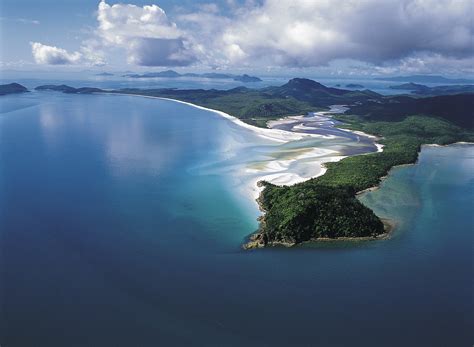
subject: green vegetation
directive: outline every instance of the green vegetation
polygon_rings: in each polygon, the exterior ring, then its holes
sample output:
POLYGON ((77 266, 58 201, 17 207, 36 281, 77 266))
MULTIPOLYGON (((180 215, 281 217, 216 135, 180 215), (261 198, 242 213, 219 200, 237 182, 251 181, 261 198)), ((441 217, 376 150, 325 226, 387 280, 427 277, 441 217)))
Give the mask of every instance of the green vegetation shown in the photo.
POLYGON ((446 95, 469 93, 474 93, 474 85, 450 85, 442 86, 430 87, 420 84, 410 82, 404 84, 392 86, 389 87, 390 89, 407 90, 411 91, 414 94, 427 96, 446 95))
POLYGON ((76 88, 65 85, 43 85, 35 88, 35 90, 42 91, 60 91, 64 93, 71 94, 87 94, 96 93, 107 92, 103 90, 98 88, 87 87, 77 88, 76 88))
POLYGON ((474 117, 472 117, 472 111, 474 108, 474 96, 471 92, 466 94, 447 95, 419 98, 421 97, 398 96, 387 97, 376 102, 370 101, 356 105, 351 107, 348 113, 359 115, 363 121, 399 121, 404 119, 409 115, 420 115, 435 116, 446 120, 463 128, 474 129, 474 117))
POLYGON ((338 118, 348 123, 347 128, 383 136, 384 151, 376 153, 345 158, 341 161, 327 164, 328 171, 322 176, 290 187, 280 187, 266 183, 259 201, 261 208, 265 213, 260 225, 260 229, 245 247, 249 248, 280 244, 291 245, 320 238, 361 237, 375 237, 384 233, 385 229, 380 219, 369 209, 356 200, 356 193, 379 184, 382 177, 386 175, 393 166, 415 162, 422 144, 434 143, 442 145, 460 141, 474 141, 474 133, 462 129, 444 120, 431 117, 417 116, 410 116, 399 122, 362 122, 359 117, 342 115, 338 118))
POLYGON ((422 144, 438 144, 443 145, 461 141, 474 141, 473 133, 462 129, 444 120, 431 117, 417 116, 411 116, 400 122, 374 122, 364 123, 359 121, 356 117, 340 116, 339 119, 348 123, 347 128, 354 130, 358 130, 384 137, 379 142, 384 145, 384 151, 366 155, 350 157, 338 162, 327 164, 328 172, 315 180, 320 184, 332 186, 350 186, 357 192, 379 184, 380 177, 386 176, 391 167, 415 162, 422 144))
MULTIPOLYGON (((267 183, 259 199, 260 207, 265 214, 261 221, 259 230, 244 247, 249 248, 280 244, 292 245, 321 238, 360 237, 377 237, 387 231, 380 219, 369 209, 360 203, 355 196, 358 192, 377 185, 393 166, 415 162, 422 144, 434 143, 442 145, 462 141, 474 142, 472 111, 474 107, 473 93, 429 97, 391 96, 384 97, 369 90, 353 91, 327 87, 308 79, 296 78, 279 87, 270 87, 257 90, 243 87, 226 90, 201 90, 154 89, 150 90, 130 89, 116 90, 112 93, 145 95, 176 99, 223 111, 251 124, 264 127, 268 120, 323 109, 334 104, 352 105, 346 114, 337 116, 349 129, 362 131, 382 137, 381 143, 385 146, 382 152, 346 158, 338 162, 326 164, 328 169, 325 175, 290 187, 280 187, 267 183)), ((72 93, 111 92, 93 88, 74 88, 66 86, 40 86, 38 90, 49 89, 72 93)))
POLYGON ((254 241, 259 240, 261 245, 274 244, 284 244, 291 245, 310 240, 321 238, 354 237, 374 237, 384 232, 384 225, 371 210, 362 205, 355 197, 353 190, 349 187, 331 187, 313 182, 299 184, 291 187, 280 187, 266 183, 264 191, 259 200, 260 205, 266 214, 261 221, 260 229, 254 241))
POLYGON ((268 120, 275 119, 287 116, 315 111, 316 108, 305 102, 299 101, 293 98, 284 98, 276 97, 260 91, 241 87, 227 91, 215 90, 183 90, 161 89, 151 90, 129 89, 114 91, 120 93, 155 96, 175 99, 222 111, 241 119, 250 124, 265 127, 268 120))
POLYGON ((327 109, 328 105, 339 104, 348 104, 370 100, 378 100, 382 96, 370 91, 352 91, 334 88, 329 88, 317 82, 306 79, 296 78, 279 87, 269 87, 261 89, 251 89, 244 87, 235 88, 230 90, 204 90, 200 89, 194 90, 160 89, 143 90, 137 89, 124 89, 113 92, 154 96, 176 99, 219 110, 237 117, 250 124, 258 126, 265 127, 268 120, 327 109))
POLYGON ((350 104, 381 100, 382 96, 369 90, 359 91, 353 91, 327 87, 317 82, 308 79, 296 78, 279 87, 270 87, 259 89, 251 89, 244 87, 240 87, 228 90, 219 90, 213 89, 209 90, 197 89, 191 90, 169 89, 125 89, 109 91, 93 88, 75 88, 64 85, 46 85, 35 88, 37 90, 52 90, 67 93, 94 93, 103 92, 152 96, 175 99, 222 111, 241 119, 250 124, 266 128, 267 121, 287 116, 296 115, 327 109, 328 106, 335 104, 350 104))

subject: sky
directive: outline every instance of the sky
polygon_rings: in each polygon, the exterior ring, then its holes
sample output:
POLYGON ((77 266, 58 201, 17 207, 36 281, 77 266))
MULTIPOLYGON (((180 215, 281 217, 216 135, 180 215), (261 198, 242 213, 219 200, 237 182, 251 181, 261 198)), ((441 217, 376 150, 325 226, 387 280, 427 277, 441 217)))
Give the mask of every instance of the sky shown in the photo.
POLYGON ((282 0, 125 0, 121 2, 110 0, 1 0, 0 5, 0 69, 27 70, 79 69, 152 71, 170 68, 192 71, 213 70, 238 70, 268 72, 296 70, 345 75, 439 74, 457 76, 473 76, 474 70, 474 0, 282 0))

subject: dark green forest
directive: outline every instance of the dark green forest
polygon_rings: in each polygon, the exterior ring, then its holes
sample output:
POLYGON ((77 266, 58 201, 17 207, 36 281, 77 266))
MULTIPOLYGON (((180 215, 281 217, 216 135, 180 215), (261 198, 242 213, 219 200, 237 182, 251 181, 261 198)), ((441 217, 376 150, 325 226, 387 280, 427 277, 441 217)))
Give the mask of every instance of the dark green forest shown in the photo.
POLYGON ((382 177, 386 176, 391 168, 398 165, 415 163, 422 144, 436 144, 443 145, 461 141, 474 142, 474 134, 442 119, 425 116, 410 116, 399 122, 372 122, 362 121, 358 116, 340 116, 339 118, 347 123, 346 127, 355 130, 359 130, 382 137, 380 143, 384 145, 384 150, 380 152, 350 157, 340 161, 326 164, 328 170, 324 175, 290 187, 280 187, 266 183, 259 201, 262 209, 265 213, 258 232, 249 245, 255 247, 278 243, 293 244, 320 238, 364 237, 384 234, 385 230, 382 222, 375 214, 356 199, 356 193, 379 184, 382 177))

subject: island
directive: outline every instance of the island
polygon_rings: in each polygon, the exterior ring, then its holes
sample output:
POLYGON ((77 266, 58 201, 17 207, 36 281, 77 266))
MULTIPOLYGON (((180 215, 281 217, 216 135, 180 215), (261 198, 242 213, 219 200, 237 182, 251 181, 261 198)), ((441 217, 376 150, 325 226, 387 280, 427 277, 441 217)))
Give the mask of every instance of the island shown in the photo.
POLYGON ((103 72, 102 73, 98 73, 94 75, 96 76, 100 76, 105 77, 114 76, 114 74, 113 73, 103 72))
POLYGON ((360 84, 355 84, 352 83, 348 84, 345 86, 346 88, 355 89, 360 88, 364 88, 364 86, 360 84))
POLYGON ((35 90, 42 91, 59 91, 64 93, 73 94, 88 94, 100 92, 104 92, 104 90, 97 88, 86 87, 76 88, 70 86, 64 85, 43 85, 35 88, 35 90))
POLYGON ((390 89, 399 90, 408 90, 413 91, 426 90, 431 88, 421 84, 418 84, 411 82, 408 83, 406 83, 399 85, 397 85, 389 86, 390 89))
MULTIPOLYGON (((357 194, 377 186, 394 166, 415 163, 422 145, 427 144, 445 145, 458 142, 474 142, 474 128, 472 112, 474 105, 474 93, 424 97, 416 96, 384 96, 369 90, 355 91, 327 87, 315 81, 302 78, 294 78, 282 86, 253 89, 241 87, 228 90, 126 89, 110 91, 88 88, 98 92, 129 94, 170 98, 222 111, 241 119, 250 124, 265 127, 268 120, 291 115, 298 115, 318 109, 327 109, 331 104, 348 105, 348 110, 343 114, 336 114, 331 117, 343 122, 342 126, 352 131, 359 131, 376 136, 384 147, 382 152, 347 157, 339 161, 326 164, 327 170, 324 175, 290 186, 278 186, 265 182, 258 183, 265 188, 257 199, 263 214, 260 218, 259 228, 244 245, 245 249, 273 246, 293 246, 306 242, 326 240, 376 240, 387 236, 391 229, 389 221, 383 221, 357 199, 357 194)), ((37 90, 55 90, 71 93, 82 89, 63 86, 41 86, 37 90)))
POLYGON ((28 92, 28 89, 22 85, 17 83, 9 83, 11 84, 6 84, 0 85, 0 95, 2 95, 15 94, 28 92))
POLYGON ((393 89, 404 90, 410 90, 414 94, 427 96, 446 95, 469 93, 474 93, 474 85, 445 85, 441 86, 429 87, 424 85, 412 83, 411 82, 400 85, 390 86, 389 88, 393 89))
POLYGON ((244 74, 242 75, 238 75, 233 77, 233 80, 238 81, 245 83, 261 82, 262 80, 258 77, 252 76, 246 75, 248 74, 244 74))
POLYGON ((397 82, 402 82, 425 83, 434 83, 439 84, 443 83, 450 84, 473 84, 474 80, 470 79, 460 78, 447 78, 442 76, 434 75, 410 75, 408 76, 382 77, 374 78, 374 80, 390 81, 397 82))
POLYGON ((182 77, 193 78, 223 79, 231 79, 235 81, 239 81, 245 83, 261 82, 262 81, 259 77, 252 76, 245 74, 241 75, 237 75, 225 73, 204 73, 200 74, 194 73, 187 73, 181 74, 173 70, 164 70, 166 71, 143 73, 145 74, 139 74, 129 73, 122 76, 122 77, 133 78, 178 78, 182 77))

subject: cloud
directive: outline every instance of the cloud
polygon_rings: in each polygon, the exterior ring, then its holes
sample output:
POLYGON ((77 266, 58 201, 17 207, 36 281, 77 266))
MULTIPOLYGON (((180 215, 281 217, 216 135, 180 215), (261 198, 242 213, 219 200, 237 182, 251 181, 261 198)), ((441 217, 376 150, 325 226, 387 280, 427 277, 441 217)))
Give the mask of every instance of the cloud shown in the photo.
POLYGON ((335 59, 355 59, 377 64, 396 59, 402 59, 417 52, 428 52, 462 58, 473 55, 473 7, 470 0, 449 0, 441 2, 434 0, 343 1, 336 4, 332 1, 283 0, 267 0, 262 5, 249 8, 241 13, 223 30, 218 42, 230 64, 253 64, 257 62, 279 65, 316 66, 326 64, 335 59))
POLYGON ((452 74, 457 75, 462 74, 466 74, 470 75, 474 74, 474 57, 457 57, 447 56, 437 53, 422 52, 403 58, 398 61, 385 63, 379 66, 374 66, 373 71, 384 74, 410 74, 414 73, 427 74, 433 73, 442 74, 452 74))
POLYGON ((98 26, 94 31, 92 37, 82 42, 79 52, 70 53, 64 49, 52 46, 48 46, 37 42, 31 44, 33 56, 36 62, 40 64, 83 64, 102 65, 106 63, 108 55, 116 55, 118 49, 125 53, 126 61, 131 64, 147 66, 185 66, 197 61, 192 47, 185 37, 185 33, 177 28, 176 24, 169 20, 164 11, 156 5, 145 6, 141 7, 129 4, 119 4, 109 5, 105 1, 101 1, 98 6, 97 15, 98 26))
POLYGON ((195 57, 187 50, 184 47, 183 40, 177 39, 140 38, 142 39, 133 40, 128 50, 132 53, 129 59, 130 63, 142 66, 185 66, 190 64, 195 61, 195 57))
POLYGON ((18 18, 17 21, 21 23, 30 24, 39 25, 40 23, 41 22, 37 20, 33 20, 24 18, 18 18))
POLYGON ((40 23, 40 21, 32 19, 24 18, 16 18, 0 17, 0 20, 5 21, 13 21, 18 23, 27 24, 39 25, 40 23))
POLYGON ((81 47, 81 52, 69 52, 65 49, 47 45, 37 42, 30 42, 33 58, 37 64, 58 65, 72 65, 83 64, 99 66, 104 65, 104 60, 100 53, 101 52, 93 52, 93 41, 88 42, 90 46, 85 46, 81 47))
POLYGON ((97 35, 103 40, 104 45, 122 48, 126 50, 129 62, 136 65, 153 66, 177 66, 188 65, 196 60, 181 30, 170 20, 162 9, 156 5, 145 6, 141 7, 128 4, 118 4, 110 5, 103 1, 99 4, 97 17, 98 23, 97 35))
POLYGON ((64 49, 52 46, 45 45, 38 42, 31 42, 32 52, 35 62, 39 64, 63 65, 70 64, 75 64, 79 63, 82 59, 82 54, 78 52, 70 53, 64 49))
POLYGON ((48 52, 34 52, 36 62, 53 61, 57 63, 105 63, 107 58, 142 66, 185 66, 193 64, 224 68, 245 68, 330 67, 333 62, 349 60, 359 62, 358 67, 366 72, 387 73, 391 71, 414 71, 435 72, 446 63, 459 72, 472 71, 474 32, 474 9, 471 0, 371 0, 357 1, 347 0, 335 3, 329 0, 269 0, 222 3, 221 8, 211 3, 185 8, 180 7, 173 20, 158 5, 140 6, 129 4, 118 4, 110 5, 103 0, 99 3, 97 11, 97 25, 89 39, 83 42, 78 52, 70 53, 60 48, 50 47, 48 52))

